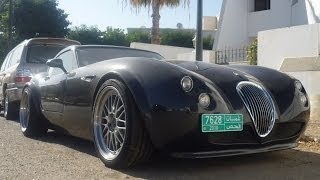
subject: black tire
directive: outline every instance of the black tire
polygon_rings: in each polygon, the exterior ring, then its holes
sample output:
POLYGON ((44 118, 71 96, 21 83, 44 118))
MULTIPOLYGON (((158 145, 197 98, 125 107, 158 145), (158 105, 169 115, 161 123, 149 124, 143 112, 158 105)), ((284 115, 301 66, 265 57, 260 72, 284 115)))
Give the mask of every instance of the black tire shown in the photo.
MULTIPOLYGON (((93 110, 93 118, 92 122, 93 136, 94 143, 96 151, 99 157, 106 166, 115 169, 119 169, 126 168, 135 164, 144 162, 150 159, 153 151, 153 147, 150 139, 148 134, 145 129, 137 106, 134 101, 130 92, 126 86, 121 82, 117 80, 112 79, 105 82, 100 88, 95 99, 93 110), (106 93, 106 89, 116 89, 121 98, 117 99, 126 108, 122 111, 125 111, 125 121, 126 130, 125 137, 122 144, 122 147, 119 151, 118 155, 113 159, 107 159, 104 155, 105 151, 101 150, 101 143, 105 143, 105 146, 107 146, 105 135, 101 136, 105 139, 99 141, 99 136, 97 132, 97 128, 101 128, 101 133, 106 132, 102 129, 102 125, 93 125, 99 121, 94 118, 100 118, 94 115, 99 112, 99 106, 106 108, 107 99, 103 102, 100 97, 107 97, 106 93)), ((109 123, 110 119, 105 121, 109 123)), ((104 117, 109 117, 109 114, 104 117)), ((107 132, 112 130, 107 129, 107 132)), ((117 126, 118 120, 115 126, 117 126)), ((108 126, 104 126, 105 129, 108 126)), ((116 139, 114 142, 117 143, 116 139)), ((104 112, 106 109, 103 109, 104 112)), ((101 118, 102 120, 102 113, 101 118)))
POLYGON ((32 90, 28 87, 27 87, 23 89, 21 102, 20 105, 20 110, 19 114, 20 126, 22 133, 27 137, 38 137, 44 135, 48 130, 47 125, 40 110, 40 108, 33 99, 32 96, 32 90))
POLYGON ((6 120, 15 120, 13 119, 17 118, 17 111, 18 113, 17 107, 18 109, 17 105, 12 102, 10 102, 9 97, 8 95, 7 97, 7 89, 4 94, 3 106, 4 116, 6 120))

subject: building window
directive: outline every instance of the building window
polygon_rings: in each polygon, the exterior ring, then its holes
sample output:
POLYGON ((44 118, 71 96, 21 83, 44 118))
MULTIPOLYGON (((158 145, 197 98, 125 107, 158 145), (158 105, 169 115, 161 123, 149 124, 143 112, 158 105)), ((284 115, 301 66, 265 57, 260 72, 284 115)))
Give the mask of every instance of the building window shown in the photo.
POLYGON ((254 7, 254 11, 258 11, 269 10, 271 8, 270 4, 270 0, 255 0, 254 3, 255 4, 254 7))

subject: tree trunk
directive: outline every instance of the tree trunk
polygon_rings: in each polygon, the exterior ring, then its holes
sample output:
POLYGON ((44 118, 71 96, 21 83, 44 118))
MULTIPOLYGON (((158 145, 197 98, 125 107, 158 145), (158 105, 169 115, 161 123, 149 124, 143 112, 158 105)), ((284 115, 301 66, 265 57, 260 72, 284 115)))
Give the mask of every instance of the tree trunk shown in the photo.
POLYGON ((152 28, 151 35, 152 35, 151 39, 151 43, 154 44, 160 44, 160 26, 159 24, 161 16, 160 15, 160 4, 158 0, 152 0, 152 28))

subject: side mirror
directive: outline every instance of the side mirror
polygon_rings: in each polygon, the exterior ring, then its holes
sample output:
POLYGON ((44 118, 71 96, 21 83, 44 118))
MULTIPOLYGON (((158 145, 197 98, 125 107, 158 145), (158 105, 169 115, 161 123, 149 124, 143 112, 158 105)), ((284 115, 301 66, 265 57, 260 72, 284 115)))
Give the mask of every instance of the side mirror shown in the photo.
POLYGON ((57 59, 51 59, 46 62, 46 65, 50 67, 59 68, 65 73, 67 74, 67 72, 63 65, 63 61, 61 59, 55 58, 57 59))

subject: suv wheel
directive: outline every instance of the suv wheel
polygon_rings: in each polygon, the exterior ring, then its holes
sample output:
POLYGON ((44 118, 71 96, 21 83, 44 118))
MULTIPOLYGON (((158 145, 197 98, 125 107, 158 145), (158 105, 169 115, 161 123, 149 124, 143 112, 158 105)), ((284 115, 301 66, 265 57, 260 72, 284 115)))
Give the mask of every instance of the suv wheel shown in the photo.
POLYGON ((14 104, 9 101, 9 96, 7 96, 7 89, 4 94, 4 104, 3 102, 4 106, 3 109, 4 113, 4 117, 8 120, 10 119, 11 120, 15 118, 15 109, 14 104))

